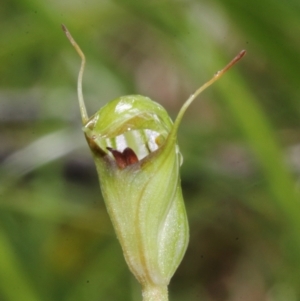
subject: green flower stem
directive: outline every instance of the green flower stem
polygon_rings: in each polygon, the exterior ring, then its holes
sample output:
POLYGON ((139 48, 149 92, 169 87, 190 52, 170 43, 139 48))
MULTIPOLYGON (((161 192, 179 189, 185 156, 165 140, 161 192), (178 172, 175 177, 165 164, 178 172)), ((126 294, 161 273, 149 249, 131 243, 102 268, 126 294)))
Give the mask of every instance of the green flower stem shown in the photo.
POLYGON ((143 287, 142 291, 143 301, 168 301, 168 293, 167 286, 153 286, 148 285, 144 287, 143 287))

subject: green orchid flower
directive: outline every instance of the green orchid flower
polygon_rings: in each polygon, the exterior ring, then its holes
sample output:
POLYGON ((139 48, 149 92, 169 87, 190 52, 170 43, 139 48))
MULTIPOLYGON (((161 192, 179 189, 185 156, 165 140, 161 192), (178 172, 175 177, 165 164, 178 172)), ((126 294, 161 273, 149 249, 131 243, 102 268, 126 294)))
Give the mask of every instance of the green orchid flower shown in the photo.
POLYGON ((179 171, 182 159, 177 142, 177 130, 185 111, 197 96, 216 80, 245 54, 244 50, 222 70, 215 74, 213 78, 194 93, 182 107, 174 123, 173 123, 165 109, 159 104, 146 97, 138 95, 123 96, 112 101, 107 104, 91 117, 87 115, 82 93, 82 77, 86 58, 64 25, 64 31, 82 59, 82 63, 78 78, 78 94, 84 134, 93 155, 99 177, 101 189, 107 209, 123 251, 125 259, 131 271, 142 286, 143 301, 168 301, 167 287, 171 279, 182 259, 186 250, 189 238, 188 223, 181 188, 179 171))

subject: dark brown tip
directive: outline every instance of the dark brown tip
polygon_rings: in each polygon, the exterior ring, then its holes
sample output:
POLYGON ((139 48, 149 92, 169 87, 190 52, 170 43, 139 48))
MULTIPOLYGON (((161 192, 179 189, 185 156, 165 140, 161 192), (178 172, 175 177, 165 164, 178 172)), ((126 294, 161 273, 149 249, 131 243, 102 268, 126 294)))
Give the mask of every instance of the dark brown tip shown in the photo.
POLYGON ((245 50, 244 50, 240 51, 240 52, 235 58, 236 61, 234 62, 237 62, 246 55, 247 51, 245 50))
POLYGON ((239 52, 238 55, 235 56, 232 60, 222 71, 222 73, 226 72, 229 69, 234 65, 241 59, 245 56, 246 52, 246 50, 243 50, 239 52))

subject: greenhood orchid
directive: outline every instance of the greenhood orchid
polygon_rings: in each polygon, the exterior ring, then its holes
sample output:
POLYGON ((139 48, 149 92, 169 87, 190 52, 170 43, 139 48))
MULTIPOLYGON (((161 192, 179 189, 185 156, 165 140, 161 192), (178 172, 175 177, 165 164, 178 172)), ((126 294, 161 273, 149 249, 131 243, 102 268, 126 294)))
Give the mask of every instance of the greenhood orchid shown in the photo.
POLYGON ((85 56, 64 25, 62 28, 82 59, 82 63, 78 78, 78 91, 79 103, 85 137, 92 152, 98 173, 102 193, 109 214, 129 268, 141 285, 144 301, 164 301, 168 300, 167 286, 181 261, 186 250, 189 238, 188 223, 181 190, 179 169, 182 162, 182 158, 177 141, 177 130, 185 111, 197 96, 217 79, 234 64, 244 56, 245 51, 241 51, 225 68, 215 74, 213 78, 195 92, 183 105, 174 123, 173 123, 165 109, 159 104, 144 96, 134 95, 120 97, 108 103, 95 114, 88 118, 82 93, 82 78, 85 62, 85 56))

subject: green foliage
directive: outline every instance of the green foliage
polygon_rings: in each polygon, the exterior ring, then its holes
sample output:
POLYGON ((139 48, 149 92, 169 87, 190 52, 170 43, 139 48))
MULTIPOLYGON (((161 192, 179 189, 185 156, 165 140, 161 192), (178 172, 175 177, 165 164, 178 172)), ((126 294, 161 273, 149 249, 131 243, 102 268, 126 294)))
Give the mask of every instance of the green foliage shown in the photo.
POLYGON ((184 0, 140 1, 136 0, 76 1, 4 0, 1 5, 0 74, 0 140, 0 301, 36 300, 51 301, 140 300, 138 285, 127 270, 99 191, 96 172, 81 130, 76 91, 76 79, 80 61, 61 30, 60 23, 66 24, 86 55, 87 65, 83 87, 89 114, 94 113, 110 100, 126 94, 139 94, 147 96, 163 105, 175 117, 183 102, 204 82, 220 69, 241 49, 247 49, 247 57, 194 102, 182 122, 178 138, 184 161, 181 169, 183 190, 191 232, 190 243, 185 257, 170 286, 170 300, 235 300, 246 295, 252 300, 296 300, 300 298, 299 282, 300 244, 299 193, 297 183, 299 175, 300 112, 299 95, 300 44, 298 40, 300 27, 300 4, 296 1, 208 1, 184 0))

